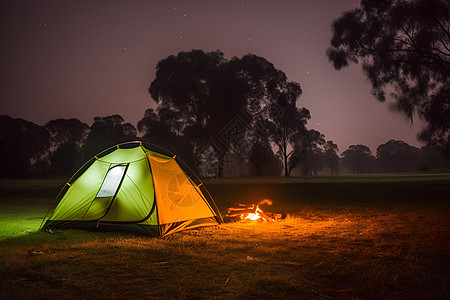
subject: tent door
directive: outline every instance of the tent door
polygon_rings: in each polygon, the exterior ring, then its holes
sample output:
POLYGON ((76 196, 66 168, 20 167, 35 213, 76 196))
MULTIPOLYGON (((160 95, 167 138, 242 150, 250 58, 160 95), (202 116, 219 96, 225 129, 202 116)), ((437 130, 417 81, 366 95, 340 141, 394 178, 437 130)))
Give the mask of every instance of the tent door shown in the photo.
POLYGON ((124 164, 122 165, 116 165, 110 168, 107 173, 97 194, 85 214, 82 220, 99 220, 106 216, 115 199, 116 196, 125 176, 129 164, 124 164))

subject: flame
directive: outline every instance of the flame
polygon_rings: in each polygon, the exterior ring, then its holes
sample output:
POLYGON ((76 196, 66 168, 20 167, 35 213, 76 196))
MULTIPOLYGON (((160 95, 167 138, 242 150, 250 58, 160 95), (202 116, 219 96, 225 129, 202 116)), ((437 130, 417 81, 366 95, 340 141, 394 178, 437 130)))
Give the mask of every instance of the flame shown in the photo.
MULTIPOLYGON (((262 217, 260 213, 263 211, 259 208, 259 205, 256 205, 255 213, 248 213, 245 217, 244 219, 251 219, 249 220, 255 221, 259 219, 266 220, 264 217, 262 217)), ((244 215, 241 216, 244 217, 244 215)))
POLYGON ((250 213, 244 218, 247 219, 251 219, 249 220, 255 221, 259 219, 260 218, 262 217, 258 214, 256 213, 250 213))

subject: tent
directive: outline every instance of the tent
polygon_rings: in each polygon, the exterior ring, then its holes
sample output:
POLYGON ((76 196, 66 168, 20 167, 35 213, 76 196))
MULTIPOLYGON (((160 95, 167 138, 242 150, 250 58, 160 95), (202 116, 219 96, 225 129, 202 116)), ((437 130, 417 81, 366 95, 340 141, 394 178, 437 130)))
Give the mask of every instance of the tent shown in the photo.
POLYGON ((105 150, 88 161, 80 168, 64 186, 57 198, 58 204, 51 214, 45 217, 41 226, 41 230, 70 228, 74 229, 109 230, 131 231, 149 235, 162 237, 178 231, 208 225, 215 225, 222 222, 222 217, 209 193, 199 179, 183 161, 168 151, 158 146, 137 141, 120 144, 105 150))

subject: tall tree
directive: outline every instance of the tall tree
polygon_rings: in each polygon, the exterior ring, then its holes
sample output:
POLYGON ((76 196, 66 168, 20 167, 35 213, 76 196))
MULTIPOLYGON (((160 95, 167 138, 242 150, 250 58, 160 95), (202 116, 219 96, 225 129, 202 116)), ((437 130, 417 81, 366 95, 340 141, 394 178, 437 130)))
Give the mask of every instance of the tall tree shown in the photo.
POLYGON ((295 145, 298 144, 302 136, 306 136, 307 134, 306 124, 308 119, 310 119, 310 114, 308 110, 304 108, 298 108, 296 105, 297 99, 301 96, 302 91, 298 83, 289 82, 284 90, 275 100, 275 102, 268 111, 268 119, 267 126, 271 140, 278 148, 278 152, 283 162, 284 176, 288 177, 298 161, 298 157, 291 157, 295 150, 295 145))
POLYGON ((89 131, 89 126, 77 119, 74 118, 70 119, 58 119, 50 121, 44 126, 50 136, 49 150, 50 172, 61 174, 72 173, 82 158, 79 154, 79 151, 83 146, 89 131))
POLYGON ((92 157, 105 149, 119 143, 135 140, 137 132, 135 127, 129 123, 125 123, 123 118, 119 115, 110 115, 112 116, 100 117, 95 117, 83 149, 85 155, 85 159, 92 157))
POLYGON ((49 136, 47 132, 43 127, 20 118, 14 119, 3 114, 0 118, 0 159, 1 161, 0 176, 7 177, 12 177, 28 175, 35 173, 42 173, 46 172, 48 167, 47 162, 48 147, 49 141, 49 136))
POLYGON ((304 131, 301 131, 296 134, 295 142, 294 143, 293 152, 288 164, 289 168, 289 173, 298 165, 300 166, 302 174, 308 176, 317 175, 317 171, 319 168, 320 162, 320 158, 322 154, 322 148, 325 143, 324 135, 318 131, 314 130, 308 130, 304 131))
POLYGON ((177 121, 177 117, 172 114, 174 112, 164 107, 156 110, 151 108, 146 110, 144 115, 137 125, 138 129, 143 135, 142 140, 152 143, 165 148, 170 151, 179 155, 189 164, 187 165, 195 166, 192 160, 193 156, 191 144, 186 139, 183 135, 180 134, 180 129, 182 125, 180 121, 177 121))
POLYGON ((241 84, 231 84, 235 78, 224 73, 226 61, 222 52, 218 51, 206 53, 201 50, 193 50, 189 52, 180 52, 177 56, 172 55, 158 62, 156 76, 149 89, 150 94, 157 104, 157 114, 161 116, 160 112, 164 112, 164 121, 170 124, 177 124, 175 132, 178 136, 184 136, 191 145, 192 149, 199 155, 204 145, 215 137, 222 126, 243 108, 242 96, 225 97, 238 89, 241 84), (228 85, 228 89, 220 88, 224 85, 228 85))
POLYGON ((254 172, 250 171, 250 174, 254 174, 257 176, 271 175, 276 176, 280 175, 282 170, 282 164, 279 157, 274 154, 266 126, 266 122, 268 121, 259 119, 255 121, 252 128, 247 133, 247 138, 248 144, 246 156, 254 170, 254 172))
POLYGON ((417 164, 417 169, 423 172, 427 172, 435 169, 450 169, 450 161, 445 161, 445 157, 440 152, 429 146, 424 146, 420 149, 419 158, 417 164))
POLYGON ((29 167, 29 161, 23 149, 23 142, 20 125, 17 121, 9 116, 4 115, 0 115, 0 163, 2 167, 0 169, 0 177, 11 177, 26 174, 29 167))
POLYGON ((386 89, 394 88, 393 96, 396 101, 396 108, 408 116, 412 120, 416 112, 427 124, 418 137, 430 145, 440 148, 450 158, 450 87, 449 83, 450 73, 450 2, 446 0, 362 0, 359 8, 346 12, 332 23, 333 33, 330 47, 327 52, 329 59, 338 70, 346 66, 351 62, 356 63, 362 62, 363 69, 372 85, 373 93, 379 101, 384 102, 386 89))
POLYGON ((339 163, 340 159, 337 153, 339 151, 338 147, 335 143, 331 141, 327 141, 324 145, 323 154, 324 165, 330 169, 331 175, 335 175, 339 173, 339 163))
POLYGON ((373 167, 375 160, 371 152, 370 148, 364 145, 352 145, 342 153, 342 157, 343 165, 351 170, 356 174, 368 173, 373 171, 373 167))
POLYGON ((248 152, 248 157, 249 161, 254 168, 254 174, 257 176, 277 176, 281 174, 282 166, 280 159, 275 155, 269 142, 265 141, 258 140, 253 143, 250 148, 248 152))
POLYGON ((234 57, 230 60, 226 60, 223 53, 219 51, 206 53, 200 50, 193 50, 189 52, 181 52, 176 56, 171 56, 160 61, 157 66, 156 78, 151 84, 149 91, 152 97, 156 101, 158 114, 163 108, 170 112, 170 121, 180 125, 177 134, 182 135, 190 142, 197 156, 201 157, 203 152, 210 154, 211 148, 216 154, 216 159, 218 163, 218 176, 223 175, 223 159, 229 151, 239 152, 246 143, 245 139, 246 131, 251 129, 257 115, 266 117, 270 107, 282 98, 293 97, 295 102, 299 94, 289 90, 296 88, 301 92, 298 84, 288 83, 286 75, 281 71, 276 69, 272 63, 261 57, 249 54, 241 58, 234 57))
POLYGON ((395 140, 391 140, 386 143, 379 146, 376 152, 378 161, 381 166, 385 172, 401 172, 412 171, 416 168, 419 155, 419 149, 408 144, 402 141, 395 140))
POLYGON ((219 68, 225 61, 223 52, 218 51, 206 53, 201 50, 193 50, 190 52, 181 52, 176 56, 172 55, 158 62, 157 67, 156 76, 149 89, 150 94, 157 104, 159 109, 164 109, 171 112, 171 119, 179 124, 181 133, 189 131, 191 127, 197 127, 201 129, 206 129, 206 124, 209 118, 207 108, 211 107, 211 99, 210 97, 212 81, 217 75, 219 68))

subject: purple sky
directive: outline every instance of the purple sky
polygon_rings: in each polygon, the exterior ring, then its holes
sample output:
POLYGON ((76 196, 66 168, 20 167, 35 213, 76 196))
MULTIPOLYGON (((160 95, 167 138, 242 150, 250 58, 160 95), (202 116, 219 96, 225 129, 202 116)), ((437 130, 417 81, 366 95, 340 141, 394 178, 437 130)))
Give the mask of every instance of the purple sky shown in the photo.
POLYGON ((340 71, 335 71, 325 55, 331 36, 331 22, 345 11, 358 6, 360 0, 234 1, 149 1, 102 0, 96 1, 37 1, 5 0, 0 4, 1 40, 1 54, 0 113, 29 120, 41 125, 53 119, 75 117, 91 125, 94 117, 119 114, 128 122, 136 125, 146 109, 155 105, 147 90, 154 77, 157 62, 167 56, 194 49, 209 51, 220 49, 229 58, 251 53, 264 57, 287 74, 289 80, 299 82, 304 92, 297 105, 309 109, 312 116, 307 128, 318 130, 338 145, 341 153, 353 144, 366 144, 375 153, 377 146, 391 139, 403 140, 411 145, 420 146, 415 138, 422 125, 417 119, 413 125, 398 113, 389 110, 389 106, 378 102, 370 93, 370 87, 360 67, 355 65, 340 71))

